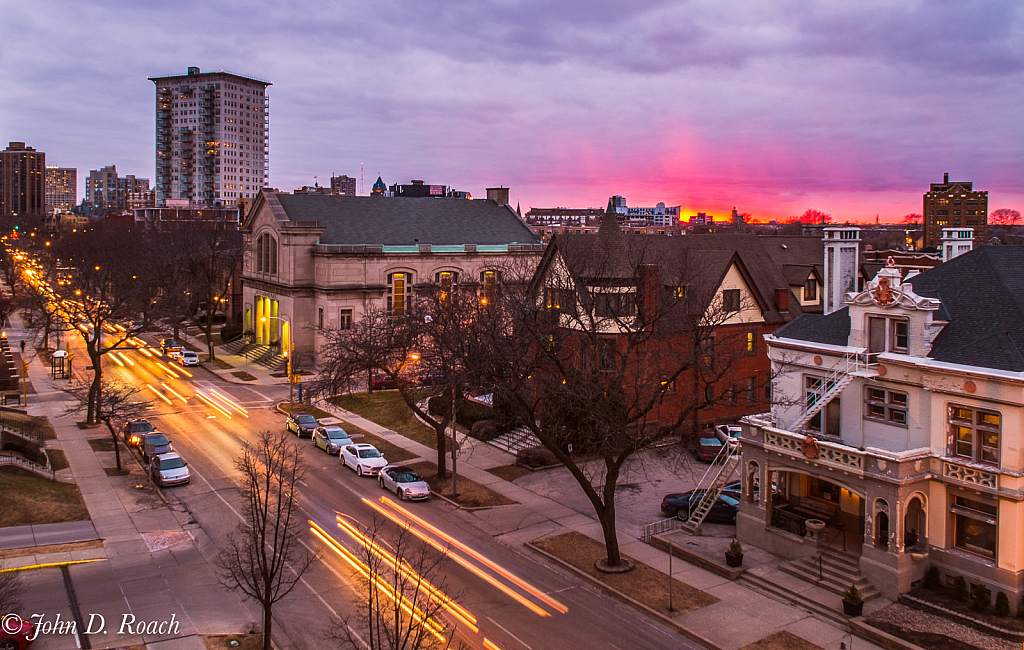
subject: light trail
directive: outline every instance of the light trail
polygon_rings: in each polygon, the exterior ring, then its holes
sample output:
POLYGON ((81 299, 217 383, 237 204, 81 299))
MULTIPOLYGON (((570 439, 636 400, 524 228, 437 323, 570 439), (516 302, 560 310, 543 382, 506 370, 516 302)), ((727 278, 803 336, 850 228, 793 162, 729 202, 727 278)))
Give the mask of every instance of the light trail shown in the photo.
POLYGON ((443 643, 447 640, 441 633, 443 629, 439 624, 426 616, 417 608, 402 594, 398 593, 378 575, 372 573, 369 567, 347 549, 342 546, 314 522, 309 521, 310 531, 373 585, 386 596, 393 601, 398 602, 400 607, 437 639, 443 643))
MULTIPOLYGON (((565 605, 554 599, 509 571, 473 549, 400 506, 387 497, 381 497, 381 502, 393 509, 401 513, 409 519, 465 553, 540 600, 561 613, 566 613, 568 609, 565 605)), ((407 523, 398 522, 394 517, 389 517, 401 525, 409 527, 407 523)), ((364 501, 373 505, 370 501, 364 498, 364 501)))
POLYGON ((392 554, 357 529, 351 523, 337 516, 338 527, 379 558, 387 562, 389 567, 407 579, 413 584, 423 585, 426 593, 434 602, 442 606, 451 613, 476 634, 479 630, 477 620, 474 616, 416 572, 407 563, 401 562, 392 554))
POLYGON ((179 378, 180 375, 166 366, 157 360, 156 364, 164 370, 175 378, 179 378))
POLYGON ((535 613, 539 616, 544 617, 550 616, 550 613, 494 577, 473 564, 467 559, 445 547, 441 543, 418 530, 407 522, 403 522, 394 514, 368 499, 363 497, 362 501, 396 523, 401 526, 458 563, 465 568, 535 613))
POLYGON ((158 390, 150 384, 146 383, 147 387, 155 393, 159 397, 170 405, 172 402, 158 390))
POLYGON ((198 390, 196 390, 195 395, 203 401, 230 419, 231 419, 230 413, 212 401, 201 392, 198 390))
POLYGON ((130 359, 127 355, 122 352, 118 352, 117 354, 128 364, 133 367, 136 365, 135 362, 130 359))
POLYGON ((110 358, 121 367, 124 367, 125 365, 118 357, 116 353, 110 355, 110 358))
POLYGON ((187 399, 175 391, 164 383, 162 381, 161 386, 167 390, 187 404, 187 399))
POLYGON ((153 355, 147 348, 143 347, 144 348, 139 348, 139 351, 148 357, 152 358, 154 356, 153 355))
POLYGON ((182 373, 191 378, 193 375, 178 365, 177 365, 172 362, 167 363, 172 367, 174 372, 178 372, 182 373))
POLYGON ((485 650, 501 650, 501 648, 491 641, 485 637, 483 643, 485 650))
POLYGON ((209 389, 210 395, 219 399, 223 402, 229 405, 241 413, 246 417, 248 417, 248 411, 235 402, 213 389, 209 389))

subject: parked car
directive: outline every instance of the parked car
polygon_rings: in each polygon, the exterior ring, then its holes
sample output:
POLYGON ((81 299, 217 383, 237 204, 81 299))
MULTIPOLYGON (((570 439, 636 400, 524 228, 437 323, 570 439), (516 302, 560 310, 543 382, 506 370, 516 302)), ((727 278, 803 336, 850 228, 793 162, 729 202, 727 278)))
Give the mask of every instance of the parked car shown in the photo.
POLYGON ((185 461, 176 453, 168 452, 153 457, 150 466, 153 480, 162 487, 187 483, 190 481, 190 474, 185 461))
POLYGON ((312 441, 315 446, 323 449, 329 454, 339 454, 342 447, 353 442, 347 433, 340 426, 320 426, 315 429, 312 435, 312 441))
POLYGON ((195 366, 199 365, 199 358, 196 352, 189 350, 182 350, 178 357, 179 363, 183 366, 195 366))
POLYGON ((424 500, 429 498, 430 492, 430 487, 417 473, 407 467, 399 466, 386 466, 379 473, 379 483, 382 488, 395 492, 400 500, 424 500))
POLYGON ((172 451, 170 441, 162 434, 154 432, 145 434, 140 445, 145 460, 149 461, 156 456, 172 451))
POLYGON ((723 443, 727 443, 735 445, 739 444, 742 428, 737 425, 727 425, 723 424, 715 426, 714 430, 715 434, 715 437, 723 443))
POLYGON ((343 447, 340 454, 342 463, 356 471, 359 476, 366 474, 375 475, 384 467, 389 465, 381 453, 371 444, 351 444, 343 447))
POLYGON ((172 360, 180 360, 183 350, 181 347, 175 347, 171 348, 168 348, 166 352, 167 356, 172 360))
MULTIPOLYGON (((692 490, 688 492, 668 494, 663 498, 661 509, 664 514, 682 519, 688 519, 691 508, 696 508, 699 502, 699 498, 705 490, 692 490)), ((722 492, 717 499, 706 516, 705 521, 714 523, 735 524, 739 504, 739 500, 722 492)))
POLYGON ((34 643, 35 637, 35 628, 36 624, 32 622, 11 618, 5 618, 0 626, 0 650, 24 650, 30 647, 34 643))
POLYGON ((180 344, 176 340, 172 338, 166 338, 161 340, 160 347, 162 352, 166 353, 168 349, 175 348, 180 348, 180 344))
POLYGON ((698 446, 693 449, 694 458, 706 462, 713 462, 723 448, 723 443, 715 437, 701 437, 698 441, 698 446))
POLYGON ((122 434, 126 443, 130 446, 139 447, 143 436, 148 433, 152 433, 156 430, 149 421, 145 419, 128 420, 122 427, 122 434))
POLYGON ((372 390, 381 390, 398 389, 398 381, 389 375, 375 377, 371 383, 372 390))
POLYGON ((286 431, 294 433, 299 437, 312 437, 314 431, 319 425, 317 418, 307 413, 295 412, 288 415, 286 422, 286 431))

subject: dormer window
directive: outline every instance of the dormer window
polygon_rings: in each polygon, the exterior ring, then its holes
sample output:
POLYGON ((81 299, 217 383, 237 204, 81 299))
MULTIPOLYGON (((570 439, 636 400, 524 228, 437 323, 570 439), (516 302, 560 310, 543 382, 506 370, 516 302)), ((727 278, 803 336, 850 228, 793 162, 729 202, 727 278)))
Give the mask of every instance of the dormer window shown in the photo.
POLYGON ((806 279, 803 292, 803 301, 817 301, 817 282, 813 277, 806 279))
POLYGON ((909 353, 909 322, 905 319, 870 316, 868 320, 868 337, 870 362, 876 362, 878 353, 888 352, 909 353))
POLYGON ((595 316, 599 318, 630 317, 635 314, 635 295, 632 293, 594 293, 595 316))

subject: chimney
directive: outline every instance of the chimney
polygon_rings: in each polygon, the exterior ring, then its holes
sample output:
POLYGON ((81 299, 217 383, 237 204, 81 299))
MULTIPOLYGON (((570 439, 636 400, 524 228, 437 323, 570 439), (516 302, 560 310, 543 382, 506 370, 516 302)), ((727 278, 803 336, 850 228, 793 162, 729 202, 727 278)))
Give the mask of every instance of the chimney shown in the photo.
POLYGON ((639 314, 645 323, 652 324, 657 315, 659 296, 659 268, 657 264, 649 263, 639 264, 638 272, 639 278, 638 297, 639 301, 638 308, 639 314))
POLYGON ((791 291, 787 288, 783 288, 781 289, 775 289, 774 294, 775 305, 780 313, 788 313, 788 298, 791 291))
POLYGON ((500 187, 498 188, 486 188, 486 199, 494 201, 500 205, 509 205, 509 188, 500 187))
POLYGON ((825 273, 824 302, 823 312, 826 316, 844 307, 844 294, 856 290, 859 267, 859 227, 824 227, 825 273))
POLYGON ((944 228, 942 231, 942 261, 947 262, 954 258, 971 251, 973 248, 973 228, 944 228))
POLYGON ((948 184, 949 182, 949 175, 948 173, 944 173, 944 184, 948 184))

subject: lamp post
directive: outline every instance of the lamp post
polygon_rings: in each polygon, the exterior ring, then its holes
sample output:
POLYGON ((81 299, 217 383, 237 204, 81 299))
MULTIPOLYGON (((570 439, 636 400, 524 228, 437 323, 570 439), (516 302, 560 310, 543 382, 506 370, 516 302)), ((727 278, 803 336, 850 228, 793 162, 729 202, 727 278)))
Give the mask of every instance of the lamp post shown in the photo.
POLYGON ((288 349, 283 349, 283 354, 286 358, 286 370, 289 387, 289 393, 290 411, 294 411, 294 384, 292 374, 292 354, 294 347, 292 333, 292 326, 290 322, 286 317, 274 316, 264 316, 260 318, 261 322, 267 322, 270 320, 279 320, 288 325, 288 349))

